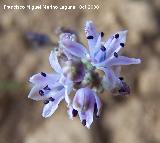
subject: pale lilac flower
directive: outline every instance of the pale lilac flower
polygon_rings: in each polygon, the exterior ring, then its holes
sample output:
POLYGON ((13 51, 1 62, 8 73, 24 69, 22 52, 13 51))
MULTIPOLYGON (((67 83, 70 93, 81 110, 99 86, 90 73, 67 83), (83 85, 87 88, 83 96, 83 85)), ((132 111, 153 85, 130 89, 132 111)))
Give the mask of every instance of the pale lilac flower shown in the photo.
POLYGON ((130 58, 122 56, 121 57, 118 53, 125 45, 127 33, 127 31, 122 31, 118 32, 109 38, 106 42, 102 42, 101 39, 103 37, 104 33, 102 32, 100 33, 96 32, 96 30, 92 22, 91 21, 87 21, 85 27, 85 32, 88 42, 89 50, 89 54, 85 47, 81 44, 76 42, 76 41, 71 39, 68 33, 63 34, 65 35, 64 38, 62 38, 60 42, 63 46, 64 50, 65 50, 72 55, 82 58, 87 58, 86 56, 90 55, 90 59, 93 65, 93 66, 100 67, 108 67, 116 65, 123 65, 138 64, 140 63, 140 59, 130 58))
POLYGON ((99 117, 100 113, 101 106, 101 102, 99 98, 94 91, 87 87, 83 88, 82 88, 78 90, 77 91, 73 99, 73 102, 68 111, 69 116, 71 119, 76 116, 77 116, 77 114, 79 115, 81 123, 88 128, 90 128, 91 125, 93 121, 94 116, 97 117, 99 117))
POLYGON ((46 100, 48 98, 48 94, 55 85, 59 80, 60 79, 60 75, 58 74, 49 74, 42 72, 37 74, 36 74, 32 76, 29 80, 33 85, 33 87, 30 92, 28 96, 30 98, 37 101, 42 100, 46 100))
POLYGON ((28 98, 30 98, 37 101, 41 100, 44 101, 45 106, 44 104, 42 115, 44 117, 50 117, 55 111, 58 107, 58 103, 59 104, 61 100, 65 99, 68 105, 70 104, 70 102, 69 95, 72 89, 73 83, 70 79, 66 78, 63 74, 63 71, 58 61, 56 53, 53 51, 52 51, 49 57, 49 61, 51 65, 51 67, 57 72, 55 73, 48 74, 43 72, 36 74, 31 77, 29 81, 33 84, 33 87, 30 92, 28 96, 28 98))
POLYGON ((109 67, 115 65, 123 65, 138 64, 140 63, 140 59, 130 58, 122 56, 119 56, 118 52, 125 46, 126 38, 127 34, 127 30, 118 32, 109 37, 109 38, 106 42, 102 42, 101 39, 102 38, 104 34, 103 32, 99 33, 97 33, 95 28, 92 22, 91 21, 87 21, 85 27, 85 33, 88 40, 89 50, 90 48, 90 54, 92 57, 92 64, 97 67, 109 67))
POLYGON ((87 59, 92 65, 93 66, 100 70, 104 71, 105 75, 104 77, 103 84, 106 88, 112 90, 115 88, 124 88, 124 80, 123 82, 119 79, 120 67, 122 65, 138 64, 142 61, 139 59, 134 58, 130 58, 123 56, 121 56, 119 52, 125 45, 127 33, 127 31, 121 31, 116 33, 109 37, 109 38, 106 42, 102 42, 102 38, 105 34, 102 32, 98 33, 96 30, 95 26, 93 25, 92 21, 87 21, 85 27, 85 34, 88 41, 89 53, 83 45, 73 40, 68 39, 70 38, 64 40, 62 39, 61 43, 63 43, 64 50, 68 50, 72 55, 77 56, 76 54, 80 52, 79 57, 83 59, 87 59), (106 86, 104 85, 107 84, 106 86))
POLYGON ((120 50, 124 48, 126 40, 127 31, 121 31, 116 33, 109 37, 109 38, 106 42, 102 41, 104 34, 103 32, 97 32, 95 27, 91 21, 87 21, 85 25, 85 34, 88 41, 88 50, 82 44, 77 42, 75 34, 69 33, 60 33, 59 48, 51 52, 49 58, 50 66, 54 69, 55 73, 50 73, 50 74, 42 72, 34 75, 30 78, 30 82, 34 85, 33 86, 28 96, 30 98, 37 101, 42 100, 45 104, 43 108, 42 116, 46 118, 51 116, 55 111, 58 107, 58 105, 64 98, 68 106, 68 116, 72 119, 78 115, 82 124, 89 129, 93 121, 94 117, 99 117, 100 114, 101 104, 100 98, 97 95, 97 93, 101 93, 105 89, 109 90, 113 93, 117 93, 118 90, 118 95, 125 95, 130 93, 130 89, 123 79, 120 75, 121 65, 139 64, 141 61, 140 59, 132 58, 125 57, 120 55, 120 50), (73 89, 76 93, 72 101, 69 96, 73 89), (100 75, 99 71, 102 73, 100 75))
POLYGON ((102 38, 104 34, 102 31, 100 34, 96 32, 96 31, 95 27, 91 21, 87 21, 85 27, 85 33, 88 40, 89 49, 90 49, 92 65, 96 67, 96 68, 104 71, 105 75, 103 79, 103 84, 106 89, 108 89, 112 90, 115 88, 119 88, 119 93, 123 96, 126 92, 129 93, 129 88, 124 81, 123 81, 119 74, 120 74, 121 67, 119 66, 123 65, 138 64, 142 61, 140 59, 130 58, 124 56, 120 56, 120 54, 119 52, 125 45, 127 33, 129 31, 121 31, 116 33, 109 37, 109 39, 105 42, 101 42, 101 36, 102 38))

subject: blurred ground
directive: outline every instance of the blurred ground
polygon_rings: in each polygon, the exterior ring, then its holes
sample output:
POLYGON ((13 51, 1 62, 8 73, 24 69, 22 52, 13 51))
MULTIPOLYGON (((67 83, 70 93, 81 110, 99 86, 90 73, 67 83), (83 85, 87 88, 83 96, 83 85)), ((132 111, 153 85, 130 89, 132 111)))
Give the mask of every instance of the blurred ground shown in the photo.
POLYGON ((4 0, 0 2, 1 9, 0 16, 0 143, 58 143, 108 143, 160 143, 160 116, 159 112, 160 104, 160 20, 160 0, 92 0, 88 1, 82 0, 79 2, 64 0, 57 1, 47 0, 39 0, 35 1, 29 0, 4 0), (85 43, 83 27, 86 20, 93 20, 99 31, 105 32, 105 38, 118 30, 129 29, 129 34, 124 54, 131 57, 138 57, 142 59, 142 64, 124 67, 122 73, 130 86, 132 91, 131 96, 127 97, 113 97, 104 93, 102 96, 104 104, 101 118, 94 122, 92 127, 89 131, 81 125, 78 118, 71 122, 67 117, 65 108, 63 104, 50 119, 42 119, 41 114, 42 104, 27 99, 27 95, 29 91, 27 87, 28 83, 28 78, 35 73, 41 71, 51 71, 48 61, 48 56, 52 47, 48 47, 36 49, 27 42, 24 37, 25 33, 30 31, 44 33, 50 35, 56 44, 58 38, 54 32, 58 26, 65 26, 77 31, 81 40, 85 43), (11 5, 16 4, 22 5, 31 4, 42 4, 67 5, 91 4, 100 5, 100 9, 97 11, 82 10, 72 11, 25 11, 3 10, 3 4, 11 5))

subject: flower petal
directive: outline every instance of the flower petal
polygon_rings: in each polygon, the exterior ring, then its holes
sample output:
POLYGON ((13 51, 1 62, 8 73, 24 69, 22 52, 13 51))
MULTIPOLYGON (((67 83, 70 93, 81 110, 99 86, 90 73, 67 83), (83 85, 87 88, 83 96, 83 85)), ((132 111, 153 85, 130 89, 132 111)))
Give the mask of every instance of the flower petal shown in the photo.
POLYGON ((84 91, 82 89, 82 88, 78 90, 77 91, 73 99, 73 108, 79 111, 81 111, 83 107, 84 97, 84 91))
POLYGON ((140 64, 141 62, 141 60, 139 59, 134 58, 130 58, 123 56, 119 56, 116 58, 114 57, 107 60, 106 63, 107 66, 118 65, 125 65, 136 64, 140 64))
POLYGON ((99 49, 101 46, 101 42, 102 38, 100 33, 98 37, 98 38, 94 47, 99 49))
POLYGON ((112 37, 111 35, 105 43, 104 44, 104 48, 105 46, 108 51, 109 47, 114 39, 114 38, 113 34, 112 37))
POLYGON ((95 93, 95 98, 97 109, 98 109, 96 115, 99 116, 100 115, 100 111, 102 104, 100 99, 95 93))
POLYGON ((66 56, 68 60, 77 60, 77 57, 73 55, 68 51, 64 48, 63 51, 66 56))
POLYGON ((77 91, 75 97, 74 95, 73 104, 73 108, 77 110, 79 114, 80 119, 83 125, 87 127, 88 128, 90 128, 91 123, 92 125, 93 120, 94 106, 96 102, 94 90, 93 92, 90 88, 86 87, 87 88, 82 88, 77 91))
POLYGON ((51 52, 49 58, 49 62, 52 68, 58 73, 62 74, 63 72, 61 67, 58 61, 57 54, 56 56, 56 52, 52 51, 51 52))
POLYGON ((51 90, 48 94, 47 96, 50 97, 55 97, 60 96, 58 95, 63 93, 64 95, 65 90, 64 86, 59 83, 58 83, 54 85, 51 90))
POLYGON ((70 103, 70 100, 69 95, 71 92, 73 88, 73 82, 64 76, 62 76, 60 80, 60 83, 64 86, 65 90, 65 100, 69 107, 70 103))
POLYGON ((116 77, 116 76, 110 68, 99 68, 105 72, 105 77, 104 75, 102 83, 105 89, 110 89, 111 90, 117 86, 119 83, 120 85, 120 81, 118 77, 116 77))
POLYGON ((91 62, 92 65, 98 68, 102 67, 106 67, 106 61, 104 61, 97 63, 93 61, 94 62, 91 62))
POLYGON ((49 74, 41 72, 41 73, 36 74, 31 77, 30 77, 29 81, 34 84, 39 84, 43 85, 49 82, 53 83, 57 82, 60 78, 60 75, 58 74, 49 74))
POLYGON ((120 49, 124 47, 122 46, 121 45, 122 42, 124 44, 126 42, 127 32, 128 32, 126 29, 125 31, 121 31, 116 33, 116 35, 115 33, 113 37, 112 35, 104 45, 106 48, 107 57, 108 57, 114 52, 119 52, 120 49))
POLYGON ((62 43, 64 46, 65 50, 72 54, 73 55, 80 58, 85 58, 87 53, 88 53, 85 47, 82 45, 74 41, 68 40, 63 40, 62 43))
POLYGON ((85 112, 83 112, 79 111, 78 114, 81 122, 84 120, 86 120, 86 117, 85 112))
POLYGON ((89 110, 86 111, 86 128, 87 126, 88 130, 93 122, 93 118, 94 108, 94 104, 90 104, 92 105, 90 106, 89 110))
POLYGON ((73 112, 73 108, 70 104, 68 111, 67 112, 69 119, 72 119, 73 121, 73 117, 72 110, 73 112))
POLYGON ((100 49, 94 57, 94 61, 92 62, 99 63, 103 62, 106 58, 106 52, 105 52, 101 50, 100 49))
POLYGON ((75 34, 67 33, 64 33, 60 34, 60 39, 59 43, 61 44, 62 41, 67 40, 75 41, 76 39, 76 38, 75 34))
POLYGON ((70 94, 72 90, 73 84, 66 86, 65 87, 65 100, 69 107, 71 100, 70 102, 69 94, 70 94))
POLYGON ((94 106, 95 101, 93 98, 91 105, 90 103, 88 110, 84 111, 80 111, 78 112, 80 119, 80 120, 83 124, 84 119, 86 121, 86 125, 83 126, 87 126, 85 127, 90 128, 91 125, 93 121, 94 106))
POLYGON ((85 34, 88 40, 89 49, 90 53, 91 53, 97 42, 99 34, 98 34, 94 25, 92 21, 87 21, 85 25, 85 34), (90 35, 91 38, 89 38, 90 35))
POLYGON ((96 44, 94 45, 90 51, 91 58, 95 58, 95 57, 99 51, 102 51, 100 50, 101 46, 101 38, 102 40, 101 34, 99 34, 96 44))
POLYGON ((58 105, 61 101, 62 100, 64 99, 64 95, 62 90, 57 97, 56 96, 54 101, 49 101, 49 103, 44 105, 43 109, 42 116, 46 118, 51 116, 55 111, 58 107, 58 105))
POLYGON ((67 57, 69 59, 67 60, 76 59, 78 58, 76 57, 69 52, 71 51, 67 51, 65 47, 64 49, 63 41, 67 40, 76 41, 76 37, 75 34, 67 33, 64 33, 60 34, 60 36, 59 47, 63 49, 63 51, 67 57))
POLYGON ((86 112, 78 112, 81 123, 89 129, 90 129, 90 127, 93 121, 93 115, 94 108, 92 108, 93 110, 89 110, 86 112), (84 122, 85 120, 85 124, 84 122))
POLYGON ((92 94, 92 90, 87 87, 86 88, 82 88, 78 90, 77 91, 73 99, 73 108, 79 111, 86 110, 89 108, 89 104, 91 103, 93 97, 92 96, 93 92, 92 94))
MULTIPOLYGON (((43 87, 42 85, 36 85, 34 86, 33 87, 30 92, 28 96, 28 98, 30 98, 37 101, 42 100, 44 100, 48 98, 45 96, 41 96, 39 91, 44 88, 43 87)), ((42 92, 43 92, 43 91, 42 90, 42 92)))
POLYGON ((28 98, 30 98, 37 101, 41 100, 45 100, 50 97, 51 97, 55 94, 62 90, 64 87, 63 85, 58 82, 57 82, 53 84, 49 83, 41 85, 38 84, 33 86, 33 87, 30 92, 28 96, 28 98))
POLYGON ((117 66, 112 66, 111 68, 114 73, 117 77, 120 77, 121 67, 122 66, 118 66, 116 65, 117 66))

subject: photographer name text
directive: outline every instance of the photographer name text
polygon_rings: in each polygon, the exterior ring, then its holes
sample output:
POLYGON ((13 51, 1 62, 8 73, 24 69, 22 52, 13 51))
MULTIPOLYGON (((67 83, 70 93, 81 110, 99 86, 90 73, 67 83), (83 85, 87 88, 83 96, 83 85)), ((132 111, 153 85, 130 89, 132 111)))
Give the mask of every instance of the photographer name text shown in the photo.
POLYGON ((77 10, 75 9, 84 10, 98 10, 100 8, 99 5, 81 5, 77 6, 73 5, 64 5, 60 6, 54 5, 25 5, 27 6, 23 5, 3 5, 3 9, 6 10, 33 10, 31 11, 36 10, 44 10, 42 9, 47 10, 77 10))

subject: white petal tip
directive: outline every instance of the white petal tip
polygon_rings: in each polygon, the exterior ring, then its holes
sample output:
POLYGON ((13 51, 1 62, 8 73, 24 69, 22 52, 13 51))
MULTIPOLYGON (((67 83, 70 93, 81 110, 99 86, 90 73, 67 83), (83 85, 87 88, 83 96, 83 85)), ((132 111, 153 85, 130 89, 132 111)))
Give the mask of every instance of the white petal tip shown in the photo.
POLYGON ((32 96, 32 94, 30 94, 29 93, 28 98, 31 98, 32 96))
POLYGON ((44 118, 47 118, 51 116, 47 116, 42 114, 43 119, 44 118))
POLYGON ((86 125, 87 128, 90 129, 90 125, 86 125))
POLYGON ((86 24, 89 24, 94 23, 90 20, 86 21, 86 24))
POLYGON ((32 93, 31 95, 30 93, 28 96, 29 99, 33 99, 34 101, 33 97, 32 93))
POLYGON ((141 63, 141 59, 138 59, 139 63, 141 63))
POLYGON ((40 101, 42 99, 39 99, 30 95, 29 94, 28 98, 36 101, 40 101))
POLYGON ((43 111, 42 116, 43 118, 47 118, 51 117, 52 114, 45 114, 43 111))
POLYGON ((29 79, 29 82, 32 82, 33 80, 33 78, 31 76, 29 79))
POLYGON ((27 97, 30 98, 30 96, 27 97))
POLYGON ((140 64, 141 62, 141 60, 140 59, 136 59, 135 62, 135 64, 140 64))

